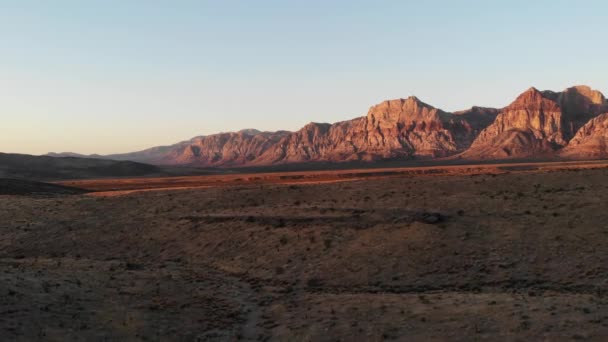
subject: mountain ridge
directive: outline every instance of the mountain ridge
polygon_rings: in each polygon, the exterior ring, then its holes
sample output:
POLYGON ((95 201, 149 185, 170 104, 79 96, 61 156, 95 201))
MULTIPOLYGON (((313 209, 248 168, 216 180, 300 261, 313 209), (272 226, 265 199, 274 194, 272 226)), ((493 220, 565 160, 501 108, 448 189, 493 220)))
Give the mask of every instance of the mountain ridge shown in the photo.
MULTIPOLYGON (((291 163, 360 161, 457 158, 475 160, 550 157, 561 158, 577 158, 577 146, 567 146, 573 138, 590 133, 579 133, 591 120, 608 111, 608 102, 602 93, 587 86, 578 85, 557 93, 550 90, 541 91, 534 87, 527 89, 505 108, 491 108, 474 106, 467 110, 447 112, 424 102, 415 96, 383 101, 370 107, 366 115, 331 124, 311 122, 295 132, 283 131, 267 132, 251 129, 200 136, 172 145, 155 147, 135 152, 102 156, 106 159, 126 160, 161 165, 182 165, 208 167, 228 167, 272 165, 291 163)), ((605 155, 588 150, 595 145, 576 143, 585 149, 583 156, 605 155)), ((604 129, 604 125, 596 124, 593 130, 604 129)), ((601 132, 593 132, 594 136, 602 136, 601 132)))

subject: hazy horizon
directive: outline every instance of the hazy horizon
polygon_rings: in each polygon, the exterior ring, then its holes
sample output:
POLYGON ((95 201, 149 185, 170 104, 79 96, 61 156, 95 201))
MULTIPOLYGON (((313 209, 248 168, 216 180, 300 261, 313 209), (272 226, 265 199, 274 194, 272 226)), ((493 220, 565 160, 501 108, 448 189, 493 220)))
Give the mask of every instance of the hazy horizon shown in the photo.
POLYGON ((308 122, 335 122, 365 115, 369 107, 383 100, 417 95, 421 100, 449 112, 477 106, 503 107, 530 86, 558 91, 582 83, 608 93, 608 74, 603 57, 608 48, 601 40, 608 31, 603 23, 608 4, 596 0, 574 6, 568 1, 514 1, 499 5, 482 1, 387 2, 379 3, 340 1, 290 5, 277 1, 244 2, 170 1, 93 2, 63 1, 52 2, 24 1, 17 4, 0 4, 2 16, 0 35, 4 53, 0 55, 1 87, 0 111, 5 131, 0 137, 0 152, 42 154, 49 152, 122 153, 179 142, 195 136, 252 128, 263 130, 296 130, 308 122))

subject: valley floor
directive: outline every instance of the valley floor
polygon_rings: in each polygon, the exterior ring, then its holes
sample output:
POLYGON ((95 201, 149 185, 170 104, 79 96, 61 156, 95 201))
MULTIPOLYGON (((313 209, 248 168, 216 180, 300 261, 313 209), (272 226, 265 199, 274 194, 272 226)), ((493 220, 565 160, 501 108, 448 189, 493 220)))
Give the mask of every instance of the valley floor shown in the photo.
MULTIPOLYGON (((393 174, 365 178, 349 177, 349 182, 329 181, 320 183, 304 178, 245 182, 241 179, 223 187, 197 183, 198 188, 118 193, 113 196, 0 196, 0 341, 111 341, 118 340, 179 341, 212 340, 347 341, 418 340, 423 341, 522 340, 606 340, 608 336, 608 167, 598 164, 592 168, 511 168, 496 172, 393 174)), ((128 187, 105 187, 96 190, 126 191, 128 187)))

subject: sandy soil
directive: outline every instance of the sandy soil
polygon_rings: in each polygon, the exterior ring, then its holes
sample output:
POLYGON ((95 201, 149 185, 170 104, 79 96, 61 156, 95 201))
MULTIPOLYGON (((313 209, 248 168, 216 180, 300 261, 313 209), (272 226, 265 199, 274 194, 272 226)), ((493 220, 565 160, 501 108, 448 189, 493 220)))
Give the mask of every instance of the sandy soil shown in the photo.
POLYGON ((519 167, 486 174, 393 174, 369 179, 317 184, 306 178, 306 184, 241 183, 203 188, 137 192, 107 197, 85 195, 40 197, 0 196, 0 340, 108 341, 113 340, 193 340, 366 341, 399 340, 409 341, 534 340, 606 340, 608 336, 608 254, 605 247, 608 240, 608 170, 603 166, 579 170, 571 165, 566 168, 519 167))

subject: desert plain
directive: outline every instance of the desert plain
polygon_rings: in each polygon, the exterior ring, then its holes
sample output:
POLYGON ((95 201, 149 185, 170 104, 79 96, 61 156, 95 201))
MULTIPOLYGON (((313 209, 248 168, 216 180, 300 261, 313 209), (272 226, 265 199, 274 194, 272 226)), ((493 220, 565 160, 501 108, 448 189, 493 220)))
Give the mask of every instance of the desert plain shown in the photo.
POLYGON ((456 341, 495 340, 532 341, 606 340, 608 333, 608 162, 578 162, 437 167, 401 169, 222 175, 211 176, 63 181, 60 185, 89 191, 38 192, 0 196, 0 341, 325 341, 456 341))

